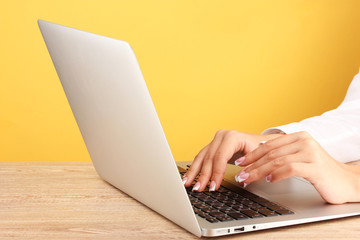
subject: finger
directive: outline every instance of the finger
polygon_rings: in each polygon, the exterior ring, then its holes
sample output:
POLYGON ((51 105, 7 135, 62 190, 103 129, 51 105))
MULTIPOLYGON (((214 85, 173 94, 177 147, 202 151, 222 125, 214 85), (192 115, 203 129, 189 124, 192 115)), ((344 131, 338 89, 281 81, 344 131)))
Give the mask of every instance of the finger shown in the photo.
POLYGON ((243 169, 245 172, 249 172, 260 167, 261 166, 269 163, 274 167, 278 167, 284 164, 282 161, 282 157, 298 153, 302 148, 302 145, 297 141, 280 147, 272 150, 268 152, 259 159, 250 165, 243 169))
POLYGON ((199 173, 201 169, 203 162, 204 156, 206 155, 207 151, 209 145, 205 146, 194 159, 189 169, 185 174, 182 181, 183 181, 185 187, 190 187, 192 183, 196 177, 199 173))
POLYGON ((271 177, 270 181, 272 182, 276 182, 281 180, 295 176, 304 178, 310 182, 313 183, 315 178, 314 171, 315 171, 313 166, 311 163, 297 162, 292 162, 292 163, 285 165, 282 167, 277 169, 271 173, 271 177))
POLYGON ((215 154, 213 162, 214 162, 213 169, 212 168, 211 186, 211 190, 217 190, 220 186, 225 174, 227 164, 230 159, 237 153, 239 153, 241 146, 240 147, 237 140, 236 142, 236 136, 228 132, 224 137, 215 154))
POLYGON ((300 138, 297 134, 290 134, 288 135, 284 135, 274 139, 268 141, 264 143, 260 144, 260 146, 253 151, 249 153, 246 155, 244 160, 241 164, 241 166, 246 166, 258 160, 266 154, 271 151, 284 145, 287 145, 296 141, 300 138))
POLYGON ((231 158, 228 162, 228 164, 236 165, 235 162, 237 160, 243 156, 244 156, 244 155, 243 151, 239 150, 241 151, 236 152, 231 158))
POLYGON ((218 148, 221 143, 223 138, 226 131, 222 130, 219 130, 210 144, 204 157, 203 163, 201 167, 200 176, 198 182, 194 187, 193 189, 197 191, 203 191, 207 185, 209 181, 212 174, 214 156, 218 148))
MULTIPOLYGON (((245 169, 241 172, 245 173, 249 173, 247 179, 243 181, 248 184, 250 183, 264 178, 271 174, 278 169, 288 165, 290 165, 294 163, 300 163, 298 162, 304 163, 303 159, 302 159, 300 154, 293 154, 289 155, 286 155, 273 160, 257 168, 251 169, 253 170, 245 169)), ((239 173, 240 178, 244 178, 244 174, 239 173)))

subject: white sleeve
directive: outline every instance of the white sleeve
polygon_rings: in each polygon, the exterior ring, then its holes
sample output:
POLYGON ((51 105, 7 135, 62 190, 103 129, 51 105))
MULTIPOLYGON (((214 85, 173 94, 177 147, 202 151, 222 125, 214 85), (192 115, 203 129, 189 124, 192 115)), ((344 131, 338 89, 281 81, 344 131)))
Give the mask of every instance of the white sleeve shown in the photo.
POLYGON ((282 132, 287 134, 301 131, 305 131, 312 135, 313 138, 335 159, 341 162, 348 162, 358 160, 360 160, 360 72, 354 78, 350 85, 345 98, 338 108, 324 113, 320 116, 312 117, 299 122, 292 123, 285 125, 265 130, 262 134, 269 134, 282 132))

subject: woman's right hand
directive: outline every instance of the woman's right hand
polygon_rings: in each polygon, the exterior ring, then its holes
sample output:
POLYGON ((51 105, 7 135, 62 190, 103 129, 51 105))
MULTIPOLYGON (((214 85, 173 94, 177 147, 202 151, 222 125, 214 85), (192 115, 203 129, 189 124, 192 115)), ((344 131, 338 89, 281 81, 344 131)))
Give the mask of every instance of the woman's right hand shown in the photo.
POLYGON ((193 188, 194 191, 203 191, 211 178, 210 191, 214 191, 219 188, 225 173, 227 162, 234 164, 235 161, 242 162, 240 157, 252 151, 257 148, 260 142, 269 140, 281 136, 281 134, 259 135, 239 132, 234 130, 219 130, 215 135, 214 139, 208 145, 203 148, 195 158, 190 168, 183 179, 185 187, 189 187, 192 183, 197 175, 200 174, 199 179, 193 188))

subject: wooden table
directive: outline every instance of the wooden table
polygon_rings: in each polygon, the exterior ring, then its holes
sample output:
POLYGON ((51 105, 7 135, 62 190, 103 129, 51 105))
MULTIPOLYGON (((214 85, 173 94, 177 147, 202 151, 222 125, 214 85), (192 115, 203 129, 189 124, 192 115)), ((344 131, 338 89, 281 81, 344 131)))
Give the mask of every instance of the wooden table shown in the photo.
MULTIPOLYGON (((100 179, 96 173, 91 163, 87 162, 73 162, 71 163, 0 163, 0 239, 124 239, 128 240, 135 239, 196 239, 198 238, 179 227, 100 179)), ((221 239, 328 239, 360 239, 360 216, 342 219, 255 232, 223 237, 221 239)))

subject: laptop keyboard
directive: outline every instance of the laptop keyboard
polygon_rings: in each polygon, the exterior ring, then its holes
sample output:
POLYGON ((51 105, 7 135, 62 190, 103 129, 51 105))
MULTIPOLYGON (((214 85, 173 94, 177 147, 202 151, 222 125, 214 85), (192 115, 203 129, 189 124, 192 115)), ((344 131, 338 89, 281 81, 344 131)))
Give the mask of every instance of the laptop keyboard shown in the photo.
MULTIPOLYGON (((259 218, 293 214, 293 212, 279 205, 245 190, 246 189, 239 188, 235 191, 222 186, 215 192, 209 192, 208 185, 203 192, 193 192, 192 189, 193 185, 186 189, 191 203, 196 214, 201 217, 212 223, 247 219, 252 218, 259 218)), ((180 171, 181 177, 186 172, 180 171)), ((198 178, 196 178, 194 182, 196 182, 198 178)))

